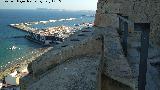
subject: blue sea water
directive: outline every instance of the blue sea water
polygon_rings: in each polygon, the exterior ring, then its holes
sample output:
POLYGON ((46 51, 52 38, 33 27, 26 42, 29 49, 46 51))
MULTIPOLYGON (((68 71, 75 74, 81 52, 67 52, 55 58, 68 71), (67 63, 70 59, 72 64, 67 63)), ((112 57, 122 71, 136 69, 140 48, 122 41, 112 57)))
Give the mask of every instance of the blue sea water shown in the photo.
POLYGON ((32 51, 36 51, 37 49, 43 47, 40 45, 35 43, 28 40, 24 38, 13 38, 16 36, 22 36, 26 35, 26 32, 21 31, 8 26, 10 24, 26 22, 42 21, 53 20, 65 19, 70 18, 77 18, 76 20, 70 21, 59 22, 51 23, 44 25, 45 24, 34 25, 31 27, 40 28, 44 28, 52 26, 59 26, 61 25, 72 26, 75 24, 81 23, 84 22, 92 22, 94 21, 94 17, 86 17, 81 15, 92 15, 96 12, 76 11, 62 11, 44 10, 0 10, 0 66, 4 65, 11 61, 15 61, 19 58, 25 56, 30 56, 32 51), (12 47, 12 46, 16 46, 18 48, 14 50, 12 50, 8 49, 12 47))

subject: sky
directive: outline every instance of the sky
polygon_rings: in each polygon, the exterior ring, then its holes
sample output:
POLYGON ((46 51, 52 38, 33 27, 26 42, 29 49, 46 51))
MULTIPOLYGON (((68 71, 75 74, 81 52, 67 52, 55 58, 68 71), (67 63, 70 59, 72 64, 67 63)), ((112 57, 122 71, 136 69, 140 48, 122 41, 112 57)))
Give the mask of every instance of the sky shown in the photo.
POLYGON ((60 2, 57 0, 54 1, 56 2, 52 2, 52 0, 28 0, 32 2, 27 2, 27 0, 18 0, 20 2, 17 2, 17 0, 4 0, 0 0, 0 9, 31 9, 42 8, 55 9, 59 9, 74 10, 96 10, 97 8, 97 4, 98 0, 61 0, 61 2, 60 2), (26 1, 22 3, 20 1, 26 1), (4 2, 7 1, 9 2, 4 2), (39 2, 41 1, 42 3, 39 2), (14 2, 11 2, 12 1, 14 2))

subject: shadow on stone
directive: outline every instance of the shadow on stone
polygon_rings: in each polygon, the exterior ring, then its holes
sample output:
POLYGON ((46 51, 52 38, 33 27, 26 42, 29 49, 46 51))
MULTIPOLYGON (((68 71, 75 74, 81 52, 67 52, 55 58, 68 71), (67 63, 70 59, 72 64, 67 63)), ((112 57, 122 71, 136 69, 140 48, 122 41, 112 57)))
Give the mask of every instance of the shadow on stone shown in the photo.
POLYGON ((102 75, 101 79, 102 77, 101 81, 102 79, 101 84, 102 89, 100 90, 132 90, 130 87, 123 84, 117 81, 110 78, 103 74, 102 75))

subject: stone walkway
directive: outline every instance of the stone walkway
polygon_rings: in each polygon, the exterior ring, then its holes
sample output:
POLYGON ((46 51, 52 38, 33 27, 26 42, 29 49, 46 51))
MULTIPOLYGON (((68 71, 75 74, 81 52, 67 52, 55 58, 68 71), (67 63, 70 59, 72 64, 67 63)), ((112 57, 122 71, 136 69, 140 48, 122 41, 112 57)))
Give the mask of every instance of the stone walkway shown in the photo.
POLYGON ((27 90, 98 90, 99 88, 98 83, 100 82, 98 78, 100 74, 100 57, 98 56, 85 56, 83 57, 77 58, 73 58, 62 64, 52 69, 52 72, 50 72, 46 74, 38 81, 27 88, 27 90))

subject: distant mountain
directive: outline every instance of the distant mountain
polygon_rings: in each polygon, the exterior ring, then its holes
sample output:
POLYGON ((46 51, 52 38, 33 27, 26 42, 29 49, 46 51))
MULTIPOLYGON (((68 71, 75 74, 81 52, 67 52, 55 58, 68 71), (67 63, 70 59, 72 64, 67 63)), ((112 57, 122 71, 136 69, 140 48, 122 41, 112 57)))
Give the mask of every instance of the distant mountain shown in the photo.
POLYGON ((37 8, 37 10, 45 10, 58 11, 74 11, 87 12, 95 12, 97 11, 91 10, 73 10, 61 9, 53 9, 41 8, 37 8))
POLYGON ((37 8, 37 10, 46 10, 59 11, 65 11, 65 9, 53 9, 41 8, 37 8))

